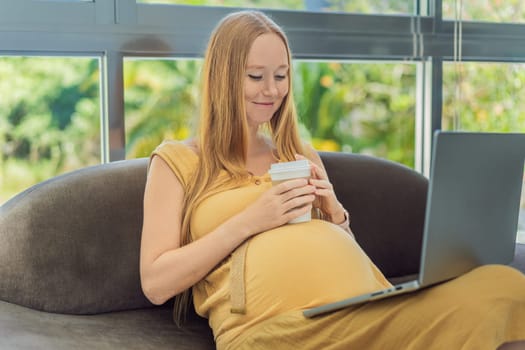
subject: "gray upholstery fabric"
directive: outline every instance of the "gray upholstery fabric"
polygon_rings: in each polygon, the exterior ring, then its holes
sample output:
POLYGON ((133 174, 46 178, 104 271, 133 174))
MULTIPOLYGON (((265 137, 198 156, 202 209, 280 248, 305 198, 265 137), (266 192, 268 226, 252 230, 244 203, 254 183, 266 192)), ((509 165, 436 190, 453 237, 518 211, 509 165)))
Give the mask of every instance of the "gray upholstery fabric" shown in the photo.
POLYGON ((57 177, 37 185, 11 199, 0 208, 0 299, 40 310, 64 313, 87 314, 144 307, 150 305, 141 292, 138 269, 141 225, 142 221, 142 202, 146 173, 147 159, 139 159, 90 167, 57 177))
POLYGON ((211 331, 206 321, 202 319, 196 320, 182 330, 177 328, 172 321, 170 307, 159 307, 128 311, 115 312, 97 315, 65 315, 37 311, 5 302, 0 301, 0 349, 48 350, 69 350, 73 349, 102 350, 209 350, 215 349, 211 331))

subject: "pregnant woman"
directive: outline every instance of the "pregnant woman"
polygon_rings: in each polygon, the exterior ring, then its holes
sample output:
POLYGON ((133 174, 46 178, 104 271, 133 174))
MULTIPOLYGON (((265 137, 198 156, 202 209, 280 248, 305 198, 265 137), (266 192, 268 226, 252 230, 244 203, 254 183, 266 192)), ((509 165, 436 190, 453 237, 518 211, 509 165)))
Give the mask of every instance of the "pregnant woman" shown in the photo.
POLYGON ((341 310, 313 319, 306 319, 302 314, 303 309, 385 288, 389 283, 355 240, 349 226, 350 217, 337 198, 318 153, 299 139, 291 79, 291 55, 285 34, 270 18, 257 11, 244 11, 227 15, 212 33, 206 53, 202 74, 202 100, 198 131, 194 138, 186 141, 168 141, 158 146, 151 156, 144 199, 144 217, 140 262, 142 287, 146 296, 155 304, 161 304, 175 296, 175 316, 182 323, 189 302, 193 302, 198 314, 209 319, 218 349, 490 349, 523 346, 518 340, 525 340, 525 278, 521 273, 506 266, 484 266, 452 281, 412 294, 341 310), (289 180, 273 187, 268 172, 272 163, 308 158, 311 168, 312 178, 289 180), (295 224, 285 223, 310 211, 314 213, 312 221, 295 224))

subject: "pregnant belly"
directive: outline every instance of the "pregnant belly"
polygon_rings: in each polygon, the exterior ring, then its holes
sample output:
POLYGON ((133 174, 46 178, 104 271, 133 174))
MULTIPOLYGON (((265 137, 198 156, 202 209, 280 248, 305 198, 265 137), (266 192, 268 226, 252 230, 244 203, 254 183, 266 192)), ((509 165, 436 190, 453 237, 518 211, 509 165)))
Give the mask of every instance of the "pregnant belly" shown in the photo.
POLYGON ((355 241, 347 233, 336 226, 321 220, 313 220, 307 223, 288 225, 263 233, 253 238, 249 245, 246 258, 246 301, 251 313, 276 313, 292 310, 301 309, 339 300, 364 293, 384 288, 388 283, 355 241))

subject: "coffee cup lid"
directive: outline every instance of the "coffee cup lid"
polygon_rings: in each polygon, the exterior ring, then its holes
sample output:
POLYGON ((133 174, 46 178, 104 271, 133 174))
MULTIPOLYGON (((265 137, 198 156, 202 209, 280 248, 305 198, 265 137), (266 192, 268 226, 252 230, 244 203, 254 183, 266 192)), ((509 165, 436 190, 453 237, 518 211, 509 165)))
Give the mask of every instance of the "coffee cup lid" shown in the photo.
POLYGON ((309 161, 307 160, 296 160, 298 161, 294 161, 277 163, 272 164, 270 169, 268 173, 273 174, 284 172, 310 169, 309 161))

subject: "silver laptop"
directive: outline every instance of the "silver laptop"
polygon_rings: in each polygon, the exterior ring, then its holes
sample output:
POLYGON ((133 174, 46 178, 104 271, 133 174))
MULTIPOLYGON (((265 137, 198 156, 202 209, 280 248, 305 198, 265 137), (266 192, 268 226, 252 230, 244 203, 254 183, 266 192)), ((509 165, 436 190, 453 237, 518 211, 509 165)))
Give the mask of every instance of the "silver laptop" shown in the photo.
POLYGON ((403 283, 389 288, 309 309, 302 311, 306 317, 312 317, 349 306, 413 291, 457 277, 478 266, 497 263, 506 265, 513 260, 516 239, 525 156, 525 134, 469 133, 436 131, 434 138, 421 253, 420 269, 417 280, 403 283))

